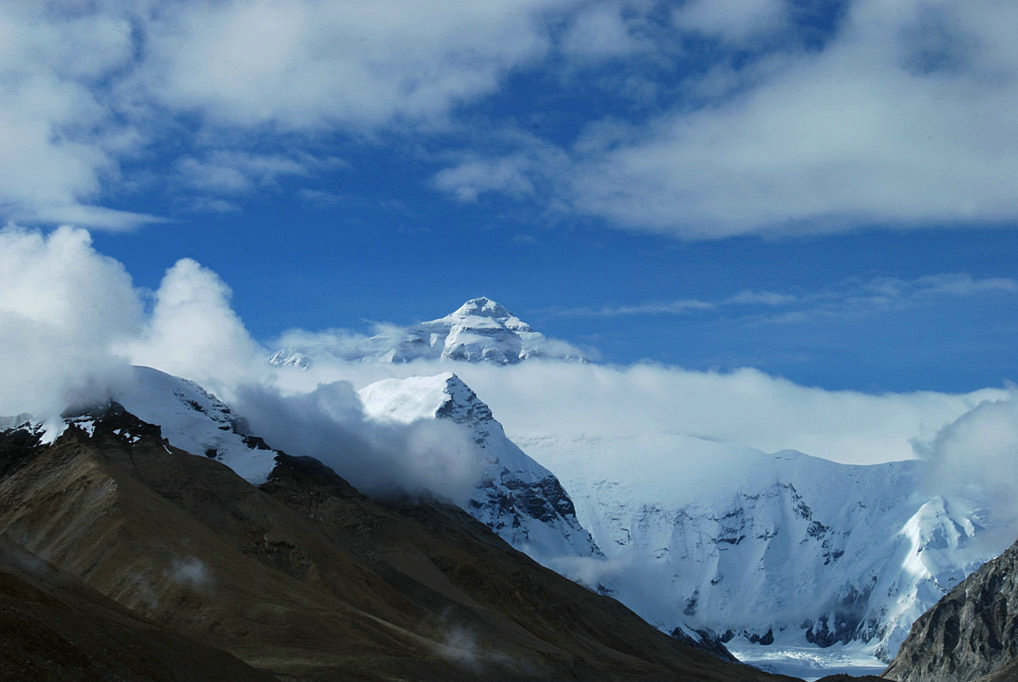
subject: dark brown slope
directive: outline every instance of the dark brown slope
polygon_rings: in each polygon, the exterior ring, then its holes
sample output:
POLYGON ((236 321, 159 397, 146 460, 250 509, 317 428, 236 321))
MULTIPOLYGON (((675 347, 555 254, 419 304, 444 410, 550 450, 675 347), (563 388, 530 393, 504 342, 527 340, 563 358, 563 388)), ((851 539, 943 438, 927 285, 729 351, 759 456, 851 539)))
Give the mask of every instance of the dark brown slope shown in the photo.
POLYGON ((79 580, 0 538, 0 680, 69 680, 220 681, 254 682, 273 678, 248 666, 222 651, 203 645, 145 620, 85 585, 79 580))
POLYGON ((255 667, 303 679, 535 679, 660 679, 749 680, 779 679, 744 666, 730 665, 675 641, 645 624, 617 602, 591 593, 530 561, 458 509, 434 502, 373 503, 314 460, 284 457, 269 483, 256 489, 216 462, 166 447, 155 428, 122 413, 109 415, 97 425, 93 438, 73 428, 49 448, 0 447, 6 477, 0 481, 0 532, 81 579, 91 587, 161 625, 224 650, 255 667))
POLYGON ((1018 679, 1018 541, 1000 556, 986 564, 959 584, 916 621, 894 660, 883 676, 902 682, 922 682, 979 680, 983 682, 1000 682, 1018 679))

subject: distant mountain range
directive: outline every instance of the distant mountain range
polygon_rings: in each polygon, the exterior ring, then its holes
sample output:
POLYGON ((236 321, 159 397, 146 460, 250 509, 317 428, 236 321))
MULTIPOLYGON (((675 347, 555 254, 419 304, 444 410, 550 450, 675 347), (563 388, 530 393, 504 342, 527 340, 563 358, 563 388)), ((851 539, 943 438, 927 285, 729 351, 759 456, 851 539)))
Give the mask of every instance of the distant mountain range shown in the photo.
MULTIPOLYGON (((864 642, 884 661, 892 659, 916 618, 992 555, 980 541, 988 511, 977 499, 947 499, 921 493, 924 462, 913 461, 851 467, 791 451, 775 454, 673 434, 637 434, 629 437, 568 439, 551 432, 516 443, 558 478, 571 500, 579 526, 593 538, 594 553, 573 547, 550 554, 551 539, 527 550, 565 574, 615 596, 662 629, 711 633, 724 640, 736 637, 755 643, 781 642, 822 647, 837 643, 864 642)), ((493 300, 473 299, 448 316, 409 328, 405 339, 372 337, 371 353, 346 355, 352 361, 404 361, 416 358, 445 359, 451 368, 460 363, 508 364, 539 356, 541 335, 493 300)), ((383 381, 360 392, 369 414, 405 421, 441 417, 434 395, 446 376, 383 381), (404 409, 426 395, 427 409, 404 409)), ((490 411, 476 417, 464 409, 457 420, 475 431, 489 428, 490 411)), ((528 524, 519 523, 514 547, 527 548, 520 540, 528 524)), ((475 512, 493 528, 501 522, 475 512)), ((569 517, 568 537, 579 537, 569 517)), ((457 378, 463 394, 474 393, 457 378)))
MULTIPOLYGON (((981 539, 988 531, 988 509, 980 499, 929 495, 922 491, 922 460, 851 467, 792 451, 774 453, 672 433, 643 433, 608 438, 547 433, 512 442, 486 403, 454 372, 372 382, 350 398, 371 424, 403 426, 435 422, 455 430, 478 465, 477 481, 456 507, 426 493, 389 491, 370 500, 317 459, 290 456, 253 429, 245 416, 192 381, 136 366, 102 404, 69 407, 62 425, 36 423, 29 414, 0 421, 0 568, 72 612, 98 602, 112 632, 138 617, 147 648, 165 632, 187 639, 188 661, 201 659, 204 644, 226 653, 221 665, 242 680, 246 666, 302 679, 343 674, 365 679, 471 677, 767 679, 763 673, 724 666, 724 642, 817 647, 858 642, 887 662, 902 650, 891 669, 911 681, 964 668, 989 673, 985 647, 1004 637, 985 617, 923 616, 902 648, 913 622, 950 592, 948 603, 963 603, 957 586, 992 556, 981 539), (925 655, 917 628, 942 644, 968 626, 968 644, 925 655), (33 561, 49 567, 45 581, 23 571, 33 561), (587 588, 568 582, 516 553, 510 546, 587 588), (649 628, 611 596, 655 627, 649 628)), ((479 298, 438 320, 342 346, 345 362, 445 361, 450 370, 474 363, 504 365, 540 359, 584 360, 521 321, 495 302, 479 298)), ((299 368, 341 352, 327 345, 277 352, 273 364, 299 368)), ((337 440, 300 454, 343 463, 345 443, 337 440)), ((112 659, 93 656, 90 671, 119 671, 112 659)), ((51 621, 46 637, 69 636, 51 621)), ((193 679, 207 679, 208 670, 194 663, 193 679)), ((78 659, 72 646, 61 672, 78 659)), ((33 667, 47 663, 24 650, 33 667)))

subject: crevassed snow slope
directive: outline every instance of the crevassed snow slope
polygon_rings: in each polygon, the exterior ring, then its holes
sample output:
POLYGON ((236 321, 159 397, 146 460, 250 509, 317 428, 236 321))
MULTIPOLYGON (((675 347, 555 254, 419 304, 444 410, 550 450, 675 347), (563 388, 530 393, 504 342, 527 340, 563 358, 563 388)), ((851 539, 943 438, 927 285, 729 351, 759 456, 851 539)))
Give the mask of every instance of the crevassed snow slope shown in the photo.
POLYGON ((544 564, 564 556, 590 558, 603 556, 589 534, 576 519, 573 503, 553 473, 532 459, 506 437, 500 423, 494 419, 490 410, 467 385, 450 371, 436 376, 383 380, 361 389, 359 393, 366 413, 370 418, 406 423, 424 419, 447 419, 467 429, 485 463, 482 480, 467 503, 466 510, 512 545, 544 564))
POLYGON ((825 646, 835 642, 866 641, 884 658, 893 656, 914 620, 961 579, 990 557, 978 542, 985 510, 959 500, 923 496, 918 492, 922 461, 908 461, 865 466, 843 465, 791 451, 769 454, 752 449, 673 434, 643 434, 611 438, 521 438, 520 445, 555 471, 573 497, 580 522, 589 529, 608 560, 560 562, 557 568, 586 582, 604 584, 623 602, 664 630, 683 623, 756 639, 825 646))

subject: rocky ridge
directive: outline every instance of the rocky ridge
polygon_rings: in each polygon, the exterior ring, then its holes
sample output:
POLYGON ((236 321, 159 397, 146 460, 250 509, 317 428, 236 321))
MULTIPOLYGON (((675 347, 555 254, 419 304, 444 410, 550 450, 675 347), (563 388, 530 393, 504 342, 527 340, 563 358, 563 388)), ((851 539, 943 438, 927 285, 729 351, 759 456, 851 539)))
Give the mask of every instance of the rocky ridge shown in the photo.
POLYGON ((988 562, 959 584, 916 621, 897 655, 883 675, 899 682, 925 682, 981 680, 987 682, 1013 680, 1018 669, 1018 541, 1000 556, 988 562))

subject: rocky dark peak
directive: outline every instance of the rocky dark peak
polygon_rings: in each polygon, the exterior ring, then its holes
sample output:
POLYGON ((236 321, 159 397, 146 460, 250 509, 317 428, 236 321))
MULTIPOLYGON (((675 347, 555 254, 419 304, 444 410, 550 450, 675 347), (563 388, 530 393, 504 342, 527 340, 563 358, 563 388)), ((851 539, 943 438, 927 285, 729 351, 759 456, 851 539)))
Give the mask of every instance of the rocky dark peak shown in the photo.
POLYGON ((1014 680, 1010 676, 998 677, 1005 668, 1013 670, 1018 658, 1018 541, 998 557, 988 562, 953 589, 915 622, 908 637, 884 675, 899 682, 923 682, 981 680, 1014 680))
POLYGON ((25 422, 4 430, 0 430, 0 473, 0 479, 3 479, 33 459, 44 447, 41 442, 41 434, 36 430, 31 428, 29 423, 25 422))

